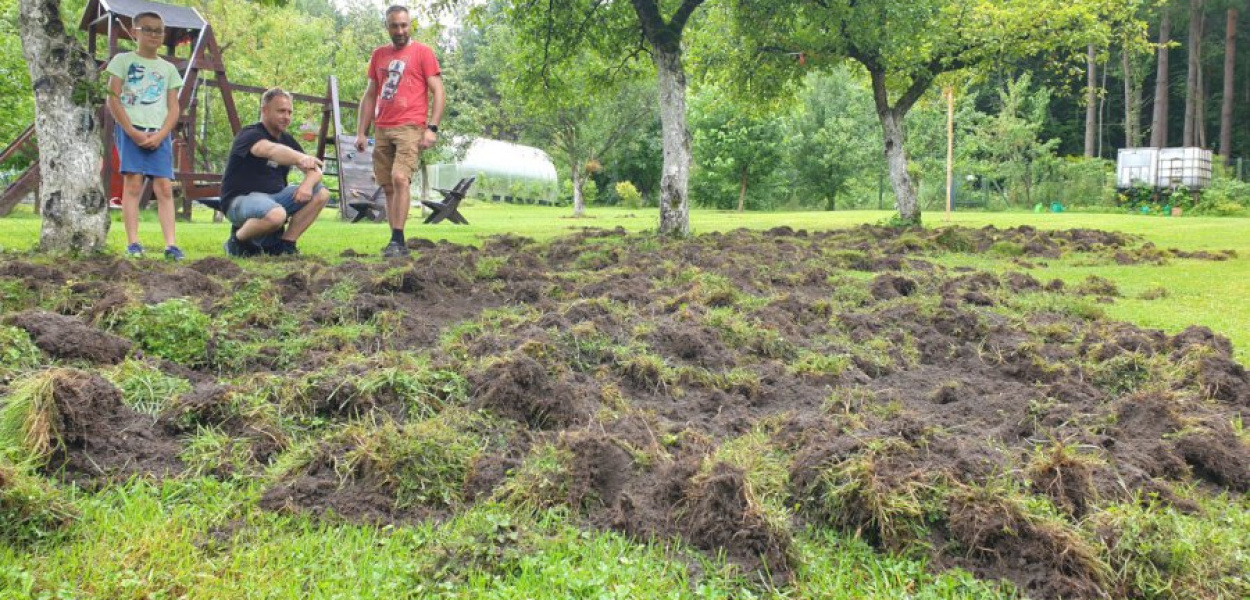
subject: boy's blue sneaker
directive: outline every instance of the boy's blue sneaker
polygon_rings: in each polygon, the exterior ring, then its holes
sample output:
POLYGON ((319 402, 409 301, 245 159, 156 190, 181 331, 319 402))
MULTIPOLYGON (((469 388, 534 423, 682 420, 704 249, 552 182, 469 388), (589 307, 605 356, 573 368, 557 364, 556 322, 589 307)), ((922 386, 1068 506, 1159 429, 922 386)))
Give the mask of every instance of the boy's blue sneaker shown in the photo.
POLYGON ((136 242, 128 245, 126 249, 126 254, 131 257, 141 257, 144 253, 144 249, 142 244, 136 242))
POLYGON ((181 249, 176 246, 167 246, 164 252, 165 258, 172 260, 176 262, 181 261, 185 258, 185 255, 181 249))

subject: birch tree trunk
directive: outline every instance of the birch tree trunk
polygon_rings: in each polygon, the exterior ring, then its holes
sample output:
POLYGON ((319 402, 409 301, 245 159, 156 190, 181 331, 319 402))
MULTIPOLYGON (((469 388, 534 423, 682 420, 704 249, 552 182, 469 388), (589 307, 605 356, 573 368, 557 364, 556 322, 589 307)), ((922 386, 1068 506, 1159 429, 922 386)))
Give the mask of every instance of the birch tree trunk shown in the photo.
POLYGON ((571 179, 573 191, 573 217, 583 217, 585 210, 585 205, 583 192, 584 180, 581 164, 576 159, 572 160, 571 179))
POLYGON ((103 252, 110 223, 105 196, 100 185, 100 124, 96 118, 96 107, 102 100, 95 80, 97 73, 94 59, 66 32, 59 13, 59 0, 19 0, 23 54, 29 69, 35 95, 35 132, 38 140, 41 181, 38 193, 43 215, 39 246, 41 251, 56 253, 92 253, 103 252))
POLYGON ((688 180, 692 161, 691 148, 691 136, 687 128, 686 115, 686 82, 681 60, 680 45, 672 48, 653 47, 657 67, 662 131, 663 169, 660 184, 660 224, 659 231, 661 235, 684 236, 689 234, 688 180))
POLYGON ((1231 145, 1234 86, 1235 50, 1235 45, 1237 33, 1236 26, 1239 11, 1235 8, 1229 8, 1226 14, 1226 41, 1223 76, 1223 91, 1221 113, 1220 140, 1219 144, 1220 152, 1223 156, 1226 166, 1232 166, 1232 149, 1231 145))
POLYGON ((1095 156, 1097 103, 1097 91, 1096 50, 1094 44, 1089 44, 1087 50, 1087 82, 1084 151, 1084 156, 1090 158, 1095 156))
POLYGON ((1150 145, 1157 148, 1166 147, 1168 143, 1169 58, 1167 45, 1170 41, 1170 15, 1168 8, 1164 5, 1158 40, 1158 55, 1156 84, 1154 98, 1150 145))

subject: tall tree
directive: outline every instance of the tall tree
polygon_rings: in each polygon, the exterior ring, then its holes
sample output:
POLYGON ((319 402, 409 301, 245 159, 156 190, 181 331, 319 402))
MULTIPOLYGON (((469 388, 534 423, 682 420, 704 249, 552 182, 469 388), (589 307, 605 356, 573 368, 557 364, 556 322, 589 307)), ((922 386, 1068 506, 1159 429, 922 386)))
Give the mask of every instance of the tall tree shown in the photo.
POLYGON ((650 46, 658 75, 664 162, 660 185, 660 233, 670 235, 688 235, 689 231, 688 181, 691 162, 691 136, 687 127, 686 110, 686 80, 682 59, 682 35, 689 18, 705 0, 684 0, 666 21, 661 11, 660 0, 631 0, 645 38, 650 46))
POLYGON ((1199 121, 1199 103, 1203 101, 1201 90, 1201 40, 1203 33, 1204 0, 1190 0, 1190 17, 1187 48, 1187 76, 1182 141, 1184 147, 1196 146, 1198 142, 1198 130, 1202 125, 1199 121))
MULTIPOLYGON (((582 57, 587 50, 597 53, 607 63, 627 63, 645 53, 649 54, 657 74, 663 153, 663 166, 660 184, 660 234, 681 236, 689 233, 688 185, 691 160, 691 138, 686 119, 686 79, 683 63, 683 34, 691 18, 705 0, 682 0, 676 3, 657 0, 632 0, 628 3, 599 0, 550 0, 546 3, 514 2, 505 13, 520 37, 533 40, 534 44, 525 44, 536 49, 526 71, 517 76, 547 78, 582 57)), ((443 4, 466 0, 441 0, 443 4)))
POLYGON ((39 247, 46 252, 73 252, 90 253, 103 251, 110 222, 106 199, 99 182, 100 146, 100 125, 96 118, 96 108, 102 100, 103 88, 96 80, 95 60, 66 30, 60 15, 60 0, 20 0, 21 40, 35 95, 35 132, 38 140, 41 183, 38 196, 44 210, 39 247))
POLYGON ((1124 104, 1125 114, 1124 119, 1125 147, 1134 148, 1141 146, 1142 136, 1140 119, 1141 105, 1141 81, 1138 75, 1135 52, 1132 47, 1126 44, 1122 49, 1121 56, 1124 93, 1124 104))
POLYGON ((1226 15, 1226 34, 1223 79, 1223 92, 1222 99, 1219 149, 1224 158, 1226 167, 1232 165, 1232 133, 1236 37, 1237 32, 1236 25, 1238 18, 1238 9, 1234 7, 1227 10, 1226 15))
POLYGON ((806 206, 819 206, 831 210, 838 207, 840 199, 844 207, 849 203, 846 196, 857 180, 868 186, 876 187, 885 165, 880 150, 882 146, 880 126, 873 122, 873 99, 863 80, 844 67, 839 66, 826 72, 808 72, 798 93, 796 108, 784 124, 786 135, 784 147, 791 167, 794 171, 799 203, 806 206))
POLYGON ((1171 11, 1165 2, 1160 9, 1162 13, 1158 36, 1156 82, 1154 96, 1150 146, 1158 148, 1168 146, 1169 84, 1169 46, 1171 42, 1171 11))
POLYGON ((744 70, 749 79, 799 71, 794 55, 805 57, 807 63, 829 63, 848 58, 861 64, 869 73, 877 115, 883 131, 885 156, 902 223, 920 223, 920 208, 905 149, 904 117, 940 75, 961 69, 996 64, 1005 59, 1048 53, 1068 55, 1092 43, 1104 48, 1113 28, 1131 20, 1136 1, 1103 0, 1075 3, 1058 0, 1005 0, 994 3, 970 3, 951 0, 922 0, 904 3, 890 0, 734 0, 739 15, 737 32, 754 50, 760 62, 771 61, 776 68, 744 70))
POLYGON ((637 80, 609 87, 582 80, 536 92, 527 92, 526 111, 527 139, 538 138, 555 148, 569 173, 573 191, 573 216, 582 217, 586 209, 584 187, 605 156, 633 130, 641 126, 644 120, 652 116, 645 98, 655 89, 637 80))
MULTIPOLYGON (((706 85, 691 96, 691 121, 694 125, 694 155, 696 168, 691 188, 699 192, 701 204, 725 208, 732 208, 735 195, 737 211, 745 210, 748 192, 775 174, 782 160, 780 149, 781 135, 777 107, 738 99, 718 86, 706 85)), ((760 204, 758 197, 753 195, 754 204, 760 204)))

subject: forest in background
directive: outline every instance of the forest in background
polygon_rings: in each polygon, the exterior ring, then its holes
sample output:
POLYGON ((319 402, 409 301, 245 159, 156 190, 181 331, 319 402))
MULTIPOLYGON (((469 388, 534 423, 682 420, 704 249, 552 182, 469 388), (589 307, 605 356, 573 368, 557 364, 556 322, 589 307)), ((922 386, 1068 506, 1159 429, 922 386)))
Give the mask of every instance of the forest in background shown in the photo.
MULTIPOLYGON (((956 198, 992 209, 1058 203, 1083 205, 1116 203, 1112 167, 1118 147, 1200 145, 1231 158, 1231 166, 1202 204, 1208 212, 1232 212, 1250 203, 1250 188, 1235 181, 1239 158, 1250 157, 1250 58, 1236 59, 1250 47, 1250 2, 1192 0, 1144 4, 1137 9, 1151 44, 1113 39, 1081 56, 1053 55, 998 61, 949 74, 941 83, 954 89, 956 198), (1160 69, 1160 40, 1167 39, 1165 69, 1160 69), (1162 121, 1155 113, 1162 97, 1168 105, 1162 121), (1229 151, 1220 145, 1227 127, 1229 151), (1231 56, 1231 78, 1224 75, 1231 56)), ((791 52, 800 77, 770 79, 754 77, 755 91, 740 84, 742 72, 756 67, 738 53, 727 3, 709 3, 692 17, 685 36, 688 122, 692 137, 691 201, 695 206, 756 209, 795 208, 831 209, 891 207, 893 203, 868 76, 856 63, 823 64, 814 53, 791 52)), ((556 163, 565 200, 580 186, 588 204, 655 203, 662 164, 655 72, 644 52, 616 61, 582 48, 574 58, 548 64, 538 41, 524 34, 510 3, 497 0, 436 22, 414 5, 421 28, 415 37, 437 48, 448 90, 447 143, 427 158, 432 163, 453 160, 468 138, 483 136, 536 146, 548 152, 556 163)), ((369 3, 296 0, 280 5, 233 0, 174 2, 196 7, 211 22, 224 49, 229 77, 236 82, 320 94, 333 73, 345 99, 357 99, 364 86, 363 71, 371 48, 386 42, 379 7, 369 3)), ((946 105, 941 86, 933 86, 906 116, 907 148, 924 207, 933 208, 945 200, 946 105)), ((33 120, 33 97, 17 34, 17 0, 0 0, 0 143, 7 143, 33 120)), ((200 98, 208 106, 202 167, 219 171, 231 135, 216 91, 205 87, 200 98)), ((61 5, 66 22, 75 28, 86 0, 68 0, 61 5)), ((314 126, 319 118, 314 107, 297 105, 296 128, 314 126)), ((24 166, 0 164, 0 178, 24 166)), ((1250 160, 1241 161, 1241 176, 1250 179, 1250 160)), ((239 100, 245 116, 254 97, 239 100)))

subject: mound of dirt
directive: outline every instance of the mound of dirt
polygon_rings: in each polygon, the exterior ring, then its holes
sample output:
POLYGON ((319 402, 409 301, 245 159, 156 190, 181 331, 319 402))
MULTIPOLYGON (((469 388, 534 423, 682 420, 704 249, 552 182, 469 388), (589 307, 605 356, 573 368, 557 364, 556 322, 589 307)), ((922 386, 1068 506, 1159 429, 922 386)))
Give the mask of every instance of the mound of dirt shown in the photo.
POLYGON ((477 392, 475 396, 482 407, 521 422, 535 429, 565 428, 586 421, 588 409, 576 386, 565 380, 553 380, 543 365, 529 356, 521 355, 513 359, 497 362, 471 379, 477 392))
POLYGON ((344 445, 334 446, 323 444, 315 453, 312 462, 302 469, 300 475, 267 490, 260 501, 261 508, 282 512, 306 512, 319 516, 335 516, 354 522, 379 524, 418 521, 429 515, 430 511, 419 506, 403 510, 396 509, 396 493, 392 486, 384 481, 381 474, 369 471, 367 462, 361 462, 357 471, 350 473, 340 473, 338 467, 352 448, 344 445))
POLYGON ((66 479, 92 487, 123 480, 134 475, 165 477, 179 474, 184 469, 178 457, 180 446, 150 417, 136 412, 123 404, 120 391, 101 376, 67 368, 53 378, 52 393, 57 415, 55 428, 63 442, 51 455, 45 467, 47 473, 62 473, 66 479))
POLYGON ((660 467, 648 476, 634 478, 628 483, 607 514, 611 527, 640 539, 679 536, 695 547, 713 553, 725 553, 728 559, 748 573, 772 585, 786 585, 793 577, 795 568, 789 535, 766 520, 750 496, 742 470, 719 462, 706 473, 700 473, 696 460, 687 460, 660 467))
MULTIPOLYGON (((183 436, 194 433, 203 427, 215 428, 233 438, 241 440, 247 445, 249 462, 259 470, 288 446, 286 434, 269 424, 239 413, 231 401, 232 388, 211 382, 196 384, 192 391, 182 395, 159 416, 158 424, 168 435, 183 436)), ((223 464, 213 473, 222 478, 233 474, 234 466, 223 464)))
POLYGON ((1068 531, 1026 516, 1019 507, 1009 501, 969 496, 952 499, 944 529, 949 541, 959 549, 942 555, 945 561, 984 577, 1009 579, 1017 584, 1029 597, 1048 598, 1095 598, 1108 596, 1106 577, 1094 552, 1078 538, 1068 531))
POLYGON ((125 359, 132 349, 132 343, 127 339, 98 330, 75 318, 42 311, 26 311, 9 316, 6 320, 13 325, 26 331, 31 337, 36 346, 51 356, 62 359, 81 359, 98 363, 115 364, 125 359))

